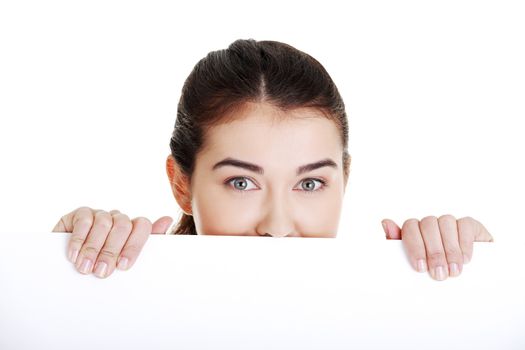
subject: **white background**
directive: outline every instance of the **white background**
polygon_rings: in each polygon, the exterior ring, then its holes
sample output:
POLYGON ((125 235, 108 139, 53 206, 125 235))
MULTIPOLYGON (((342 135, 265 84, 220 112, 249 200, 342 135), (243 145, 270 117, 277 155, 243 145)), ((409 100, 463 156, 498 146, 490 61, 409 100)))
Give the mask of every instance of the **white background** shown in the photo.
POLYGON ((51 349, 61 350, 126 349, 242 349, 375 350, 379 349, 406 350, 427 349, 523 350, 525 346, 525 310, 522 245, 500 243, 476 243, 476 260, 465 266, 462 276, 438 282, 409 268, 399 241, 364 242, 360 245, 336 239, 264 239, 259 237, 152 235, 141 253, 141 257, 129 271, 117 271, 106 279, 78 273, 62 254, 54 254, 66 249, 69 233, 0 235, 0 349, 6 350, 51 349), (23 249, 17 249, 29 241, 34 242, 23 249))
POLYGON ((16 344, 61 342, 91 349, 100 345, 161 345, 166 336, 173 342, 189 338, 195 345, 215 338, 234 343, 240 333, 261 348, 280 339, 303 339, 304 348, 316 348, 319 341, 345 339, 368 344, 387 342, 391 347, 462 348, 519 348, 523 343, 523 259, 517 241, 525 242, 524 216, 525 82, 525 11, 519 1, 322 1, 201 2, 113 1, 0 1, 0 204, 0 266, 2 342, 16 344), (340 255, 302 255, 306 266, 296 270, 287 255, 293 242, 296 253, 326 247, 308 240, 258 240, 257 250, 246 237, 178 237, 152 236, 134 267, 103 280, 77 273, 65 257, 64 235, 36 239, 14 233, 50 231, 62 215, 82 205, 156 219, 166 214, 177 218, 180 213, 167 181, 165 162, 182 84, 198 60, 213 50, 222 49, 238 38, 283 41, 317 58, 332 76, 346 103, 350 127, 351 172, 338 237, 355 239, 340 246, 351 263, 325 268, 340 255), (450 213, 458 217, 469 215, 483 222, 495 238, 494 246, 476 244, 473 258, 461 277, 440 282, 412 271, 400 253, 384 241, 380 220, 387 217, 401 224, 407 218, 450 213), (265 319, 239 319, 253 310, 261 310, 265 319), (347 286, 333 295, 325 282, 347 286), (238 264, 236 259, 244 256, 248 264, 238 264), (321 258, 319 266, 309 256, 321 258))
POLYGON ((223 49, 238 38, 283 41, 317 58, 332 76, 346 103, 350 127, 351 173, 340 226, 339 237, 384 238, 379 220, 388 217, 400 224, 408 218, 451 213, 458 217, 469 215, 483 222, 497 240, 523 239, 524 158, 525 76, 525 12, 520 1, 369 1, 305 1, 221 2, 97 1, 1 1, 0 6, 0 214, 2 221, 0 232, 50 231, 61 216, 82 205, 108 210, 119 209, 131 217, 144 216, 154 220, 165 214, 178 218, 180 212, 170 190, 164 167, 182 84, 196 63, 211 50, 223 49))

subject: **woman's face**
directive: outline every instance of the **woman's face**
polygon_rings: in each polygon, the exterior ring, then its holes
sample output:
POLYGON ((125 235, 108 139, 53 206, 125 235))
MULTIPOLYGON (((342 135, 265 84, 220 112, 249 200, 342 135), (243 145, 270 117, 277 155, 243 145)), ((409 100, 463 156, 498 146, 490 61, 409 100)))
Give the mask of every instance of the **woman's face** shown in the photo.
POLYGON ((236 115, 234 121, 214 126, 205 136, 205 145, 197 156, 187 201, 191 201, 191 211, 198 234, 219 235, 242 235, 320 237, 336 237, 346 183, 343 177, 341 136, 335 123, 313 109, 298 109, 291 112, 282 112, 267 104, 250 104, 248 109, 236 115))

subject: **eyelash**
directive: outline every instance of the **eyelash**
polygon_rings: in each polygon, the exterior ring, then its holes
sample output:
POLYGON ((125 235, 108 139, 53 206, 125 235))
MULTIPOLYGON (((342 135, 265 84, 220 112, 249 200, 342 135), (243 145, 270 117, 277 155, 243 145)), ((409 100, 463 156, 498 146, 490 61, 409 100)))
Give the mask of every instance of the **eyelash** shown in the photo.
MULTIPOLYGON (((320 182, 322 185, 319 189, 311 191, 309 191, 301 190, 302 193, 309 195, 318 193, 324 190, 328 186, 324 180, 316 178, 306 178, 301 181, 301 182, 307 180, 312 180, 320 182)), ((251 192, 249 191, 243 190, 239 190, 232 186, 230 186, 230 183, 237 179, 243 179, 248 180, 254 183, 256 183, 254 181, 247 177, 241 176, 240 177, 236 177, 230 178, 224 182, 225 185, 229 187, 233 190, 242 194, 246 194, 246 192, 251 192)))

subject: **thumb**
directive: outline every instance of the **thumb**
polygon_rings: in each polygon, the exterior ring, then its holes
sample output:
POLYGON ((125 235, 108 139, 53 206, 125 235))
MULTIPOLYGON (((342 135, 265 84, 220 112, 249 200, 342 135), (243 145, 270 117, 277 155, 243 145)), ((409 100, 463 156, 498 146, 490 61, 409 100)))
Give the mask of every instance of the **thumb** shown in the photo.
POLYGON ((393 221, 389 219, 386 219, 382 220, 383 229, 384 229, 386 235, 386 239, 400 240, 402 238, 401 235, 401 228, 393 221))
POLYGON ((173 220, 170 216, 165 216, 160 218, 152 224, 152 234, 166 234, 166 232, 170 226, 172 224, 173 220))
POLYGON ((474 241, 477 242, 494 242, 494 240, 492 236, 486 228, 479 221, 475 220, 476 226, 477 226, 477 230, 474 241))

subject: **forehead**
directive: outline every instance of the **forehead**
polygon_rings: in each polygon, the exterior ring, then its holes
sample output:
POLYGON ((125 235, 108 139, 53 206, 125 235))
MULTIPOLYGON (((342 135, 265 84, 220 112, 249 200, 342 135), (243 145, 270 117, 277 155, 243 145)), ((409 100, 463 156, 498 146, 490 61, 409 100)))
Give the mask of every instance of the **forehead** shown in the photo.
POLYGON ((313 161, 330 156, 335 160, 342 150, 342 143, 336 123, 314 108, 303 108, 285 112, 267 104, 253 104, 235 115, 230 116, 229 121, 216 125, 209 129, 205 136, 205 146, 202 152, 202 156, 206 155, 214 158, 221 157, 238 157, 248 161, 264 160, 268 156, 275 157, 280 154, 281 160, 292 159, 305 162, 313 161))

